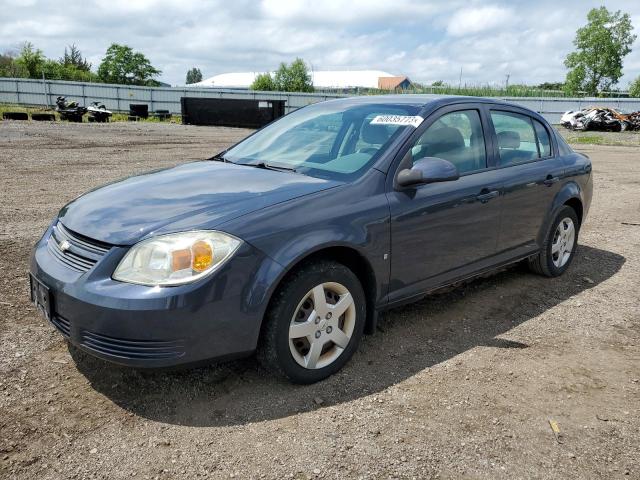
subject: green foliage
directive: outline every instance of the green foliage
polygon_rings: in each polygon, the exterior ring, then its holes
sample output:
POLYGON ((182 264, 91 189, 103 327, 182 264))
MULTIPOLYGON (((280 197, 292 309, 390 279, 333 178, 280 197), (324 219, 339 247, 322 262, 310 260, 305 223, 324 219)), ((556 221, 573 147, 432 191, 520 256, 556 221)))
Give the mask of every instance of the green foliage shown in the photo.
POLYGON ((287 92, 314 92, 313 83, 306 64, 301 58, 297 58, 288 65, 282 62, 273 76, 269 73, 262 73, 258 75, 251 85, 251 90, 287 92))
POLYGON ((97 75, 89 70, 91 65, 83 59, 81 53, 75 46, 71 46, 70 52, 65 49, 65 55, 59 61, 46 58, 41 50, 34 47, 31 43, 26 42, 16 58, 10 52, 0 56, 0 76, 8 77, 41 79, 44 73, 45 79, 56 80, 85 81, 97 81, 97 75))
POLYGON ((110 83, 130 85, 139 85, 154 86, 159 83, 152 78, 162 73, 161 71, 152 66, 149 60, 141 53, 133 51, 131 47, 114 43, 109 47, 103 60, 98 69, 98 75, 101 80, 106 83, 110 83))
POLYGON ((186 78, 186 84, 191 84, 201 82, 203 78, 202 74, 199 68, 195 67, 187 71, 186 78))
POLYGON ((639 76, 633 81, 632 81, 629 87, 629 96, 634 97, 640 97, 640 76, 639 76))
POLYGON ((11 53, 8 52, 0 55, 0 77, 24 78, 28 76, 28 74, 24 66, 20 65, 15 61, 15 56, 11 53))
MULTIPOLYGON (((89 82, 94 82, 98 81, 97 75, 93 72, 80 69, 71 64, 65 65, 58 61, 47 59, 43 65, 43 71, 46 79, 89 82)), ((41 78, 42 74, 41 75, 37 78, 41 78)))
POLYGON ((90 72, 91 68, 91 64, 87 60, 83 58, 79 49, 73 44, 69 46, 69 52, 65 46, 64 56, 59 60, 60 64, 66 68, 74 68, 78 70, 86 72, 90 72))
POLYGON ((314 90, 312 80, 305 63, 301 58, 296 58, 291 64, 281 63, 274 76, 274 82, 277 90, 287 92, 313 92, 314 90))
POLYGON ((620 11, 611 12, 605 7, 591 9, 587 17, 588 21, 587 25, 578 29, 573 43, 577 50, 567 55, 565 65, 569 70, 566 77, 565 90, 569 93, 584 91, 589 95, 594 96, 600 91, 606 91, 616 84, 622 75, 623 59, 631 50, 631 46, 637 37, 632 34, 633 29, 629 15, 620 11))
POLYGON ((257 75, 254 81, 250 87, 251 90, 262 91, 272 91, 276 90, 274 80, 270 73, 263 73, 257 75))
POLYGON ((535 88, 537 88, 543 90, 553 90, 560 91, 564 89, 564 83, 562 82, 545 82, 540 84, 535 88))
POLYGON ((28 78, 40 78, 44 69, 45 64, 47 60, 42 51, 42 50, 34 48, 33 44, 26 41, 19 55, 15 60, 16 64, 24 70, 28 78))
POLYGON ((302 59, 296 58, 291 64, 281 63, 278 69, 273 76, 269 73, 263 73, 258 75, 255 79, 250 88, 253 90, 262 91, 303 92, 314 92, 311 76, 305 63, 302 59))
POLYGON ((439 80, 432 83, 431 86, 436 87, 443 87, 445 86, 445 82, 443 80, 439 80))
MULTIPOLYGON (((470 96, 495 97, 563 97, 568 96, 561 90, 547 90, 537 87, 519 84, 512 84, 505 88, 487 84, 465 84, 461 86, 455 85, 449 85, 443 82, 442 85, 436 85, 424 86, 414 82, 409 89, 401 91, 404 93, 415 94, 425 94, 461 95, 470 96)), ((377 89, 359 89, 357 93, 364 94, 385 94, 389 92, 377 89)))

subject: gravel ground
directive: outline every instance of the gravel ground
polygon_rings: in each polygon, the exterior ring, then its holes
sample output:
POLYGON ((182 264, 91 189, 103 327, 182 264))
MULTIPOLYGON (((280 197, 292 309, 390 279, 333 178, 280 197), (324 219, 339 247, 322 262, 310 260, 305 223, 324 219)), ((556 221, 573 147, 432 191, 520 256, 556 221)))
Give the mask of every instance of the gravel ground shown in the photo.
POLYGON ((579 146, 594 162, 595 190, 592 209, 582 232, 580 249, 569 273, 558 279, 540 278, 518 266, 383 315, 378 333, 368 337, 344 371, 315 386, 295 386, 266 375, 253 359, 182 372, 139 372, 109 365, 69 348, 28 302, 27 269, 29 250, 61 205, 88 189, 123 176, 207 157, 247 134, 247 130, 154 124, 36 124, 4 122, 0 126, 0 269, 0 478, 111 478, 452 478, 640 478, 640 150, 633 147, 579 146), (559 426, 559 436, 552 432, 550 420, 559 426))

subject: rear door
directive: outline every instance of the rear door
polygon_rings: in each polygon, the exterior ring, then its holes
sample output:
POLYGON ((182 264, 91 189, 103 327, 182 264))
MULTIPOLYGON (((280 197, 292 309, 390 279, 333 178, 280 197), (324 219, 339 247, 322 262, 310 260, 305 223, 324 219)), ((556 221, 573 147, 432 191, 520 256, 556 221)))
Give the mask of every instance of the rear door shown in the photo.
MULTIPOLYGON (((496 253, 500 211, 500 185, 492 171, 493 159, 491 139, 484 134, 488 128, 482 105, 464 104, 441 109, 430 116, 413 136, 408 145, 399 152, 401 157, 411 148, 413 162, 425 157, 439 157, 450 161, 456 165, 460 173, 458 180, 401 189, 390 187, 388 194, 391 213, 391 272, 389 298, 390 302, 411 296, 475 271, 484 262, 496 253)), ((392 172, 394 178, 399 169, 407 167, 394 166, 392 172)))
POLYGON ((490 108, 489 118, 493 129, 495 154, 497 161, 496 177, 502 182, 504 198, 499 238, 499 250, 507 256, 525 254, 538 248, 536 241, 539 232, 554 198, 560 188, 560 182, 564 172, 563 162, 555 152, 551 133, 543 123, 521 111, 502 106, 490 108))

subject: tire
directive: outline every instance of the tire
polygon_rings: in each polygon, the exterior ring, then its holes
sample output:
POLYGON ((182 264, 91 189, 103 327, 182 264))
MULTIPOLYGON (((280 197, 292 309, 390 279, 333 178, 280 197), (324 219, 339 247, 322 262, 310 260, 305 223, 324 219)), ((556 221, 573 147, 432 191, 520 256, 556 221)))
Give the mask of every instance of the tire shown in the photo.
POLYGON ((283 376, 295 383, 308 384, 322 380, 337 372, 347 363, 358 347, 364 330, 366 314, 366 301, 363 289, 356 275, 342 264, 329 261, 320 261, 303 267, 290 276, 277 290, 267 313, 257 354, 261 364, 270 371, 283 376), (333 317, 335 307, 340 312, 333 317))
POLYGON ((561 275, 568 269, 574 258, 578 243, 578 237, 580 225, 576 213, 572 207, 564 206, 555 217, 548 230, 543 244, 538 254, 529 259, 529 267, 534 272, 549 277, 556 277, 561 275), (573 227, 573 233, 570 232, 573 227))

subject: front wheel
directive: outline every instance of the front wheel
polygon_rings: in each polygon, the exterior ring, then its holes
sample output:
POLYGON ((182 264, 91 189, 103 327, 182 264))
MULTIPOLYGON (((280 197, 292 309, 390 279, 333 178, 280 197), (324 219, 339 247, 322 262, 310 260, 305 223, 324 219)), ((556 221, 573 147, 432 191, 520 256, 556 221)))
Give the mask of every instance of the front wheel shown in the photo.
POLYGON ((344 265, 335 262, 323 261, 305 266, 296 272, 281 285, 276 293, 265 319, 265 325, 258 352, 260 362, 270 370, 281 374, 296 383, 313 383, 328 377, 339 370, 346 364, 357 348, 363 333, 366 313, 365 295, 357 277, 344 265))
POLYGON ((529 260, 529 266, 535 272, 550 277, 555 277, 560 275, 566 271, 571 263, 575 254, 577 247, 579 228, 579 222, 575 211, 570 206, 565 206, 560 211, 552 223, 539 253, 534 257, 529 260))

